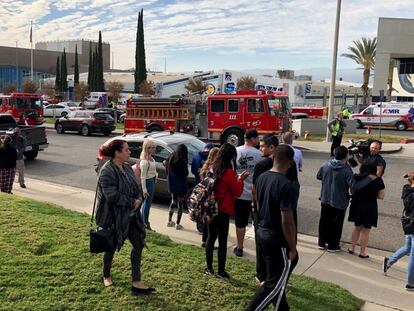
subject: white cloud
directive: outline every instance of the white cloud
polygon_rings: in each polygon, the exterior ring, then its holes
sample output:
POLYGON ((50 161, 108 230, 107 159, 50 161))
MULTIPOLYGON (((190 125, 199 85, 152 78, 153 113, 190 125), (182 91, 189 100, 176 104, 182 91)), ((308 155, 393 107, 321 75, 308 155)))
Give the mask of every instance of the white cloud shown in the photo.
MULTIPOLYGON (((35 22, 33 37, 35 41, 45 41, 81 38, 97 40, 99 30, 102 30, 104 41, 111 42, 111 48, 115 53, 115 65, 120 68, 131 68, 134 64, 137 12, 144 7, 144 17, 147 63, 157 63, 165 56, 177 56, 191 54, 196 58, 198 54, 208 52, 216 55, 233 56, 242 61, 244 57, 251 59, 257 54, 269 56, 268 64, 274 64, 274 59, 288 59, 290 55, 298 60, 302 54, 303 62, 309 62, 308 66, 313 66, 313 58, 329 67, 332 44, 336 2, 323 0, 240 0, 236 1, 232 0, 147 0, 140 2, 133 0, 62 0, 58 1, 46 0, 23 1, 3 0, 0 10, 0 41, 2 45, 14 46, 17 39, 20 46, 29 47, 28 35, 31 19, 35 22)), ((363 36, 375 37, 379 18, 385 11, 388 17, 411 17, 413 12, 411 0, 355 0, 342 2, 340 38, 339 49, 342 53, 351 42, 363 36)), ((187 62, 182 64, 184 70, 196 69, 199 64, 187 62)), ((214 58, 209 58, 210 64, 202 64, 210 68, 216 67, 214 58)), ((340 59, 344 64, 348 61, 340 59)))

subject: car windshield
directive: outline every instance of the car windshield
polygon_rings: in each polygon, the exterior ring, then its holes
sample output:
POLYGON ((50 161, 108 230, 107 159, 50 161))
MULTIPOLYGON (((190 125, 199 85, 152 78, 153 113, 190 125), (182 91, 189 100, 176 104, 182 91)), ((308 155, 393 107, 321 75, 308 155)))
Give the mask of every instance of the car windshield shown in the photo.
POLYGON ((22 97, 23 98, 16 97, 18 98, 13 98, 12 101, 13 105, 17 108, 29 108, 36 109, 41 108, 43 107, 43 103, 41 99, 30 98, 26 98, 22 97))
POLYGON ((72 111, 68 113, 67 116, 69 118, 74 118, 76 113, 76 111, 72 111))
POLYGON ((67 105, 69 107, 78 107, 78 105, 76 103, 72 102, 68 102, 67 105))
POLYGON ((194 156, 196 156, 199 152, 203 150, 205 146, 204 142, 198 139, 194 138, 195 139, 191 139, 175 143, 171 143, 170 146, 173 150, 175 150, 179 144, 184 144, 188 149, 188 157, 189 163, 191 163, 194 156))

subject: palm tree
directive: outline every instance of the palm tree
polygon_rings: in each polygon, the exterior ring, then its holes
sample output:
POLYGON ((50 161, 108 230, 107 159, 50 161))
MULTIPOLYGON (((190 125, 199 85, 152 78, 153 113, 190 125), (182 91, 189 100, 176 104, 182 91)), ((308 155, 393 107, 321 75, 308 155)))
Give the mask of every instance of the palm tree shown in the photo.
MULTIPOLYGON (((358 64, 362 66, 363 72, 363 83, 361 87, 363 94, 363 104, 367 106, 368 92, 368 87, 370 75, 371 70, 374 70, 375 63, 376 49, 377 43, 377 39, 375 36, 373 39, 362 37, 362 39, 357 41, 353 41, 354 46, 349 46, 348 49, 351 52, 340 55, 349 58, 353 60, 358 64)), ((359 106, 358 111, 359 113, 359 106)))

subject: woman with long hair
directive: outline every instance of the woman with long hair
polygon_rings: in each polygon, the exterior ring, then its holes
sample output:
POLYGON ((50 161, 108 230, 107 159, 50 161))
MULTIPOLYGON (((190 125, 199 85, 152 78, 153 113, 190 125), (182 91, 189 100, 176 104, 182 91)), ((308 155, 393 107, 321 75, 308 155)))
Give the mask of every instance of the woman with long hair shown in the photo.
POLYGON ((167 226, 172 228, 175 224, 176 229, 178 230, 182 229, 182 225, 180 223, 183 211, 186 204, 186 197, 188 190, 188 185, 187 178, 189 173, 188 168, 188 151, 187 147, 183 144, 179 144, 176 149, 169 157, 166 162, 166 168, 168 187, 169 192, 171 195, 171 202, 169 208, 169 214, 167 226), (177 213, 176 224, 172 219, 173 215, 176 208, 177 209, 177 213))
MULTIPOLYGON (((360 249, 359 258, 370 258, 366 253, 366 248, 368 244, 370 231, 372 227, 377 227, 378 211, 377 199, 384 199, 384 190, 385 186, 381 177, 380 177, 373 180, 366 186, 356 191, 352 197, 348 221, 353 222, 355 226, 352 233, 351 246, 348 250, 349 254, 354 254, 356 244, 359 239, 360 245, 360 249)), ((355 175, 356 179, 361 180, 370 175, 376 175, 377 167, 373 164, 369 162, 366 162, 361 165, 359 174, 355 175)))
POLYGON ((214 164, 217 158, 218 153, 219 149, 218 147, 214 147, 209 151, 208 156, 201 169, 200 170, 200 176, 201 180, 204 179, 209 171, 212 171, 213 164, 214 164))
POLYGON ((141 211, 142 218, 147 229, 152 230, 149 220, 150 209, 154 195, 155 189, 155 185, 158 174, 156 168, 156 164, 154 159, 152 155, 155 151, 156 145, 154 141, 150 139, 146 138, 143 144, 143 148, 140 157, 141 180, 144 202, 141 211))
MULTIPOLYGON (((213 165, 216 161, 219 149, 218 147, 212 147, 209 152, 206 160, 201 168, 199 174, 202 181, 207 175, 207 173, 211 172, 212 174, 213 165)), ((197 224, 197 228, 202 235, 202 242, 201 246, 204 248, 208 237, 208 227, 206 223, 202 222, 197 224)))
POLYGON ((17 153, 16 149, 12 145, 12 138, 7 135, 1 137, 0 142, 0 188, 1 192, 12 193, 13 182, 14 182, 16 170, 17 153))
POLYGON ((210 275, 214 275, 213 264, 213 253, 215 241, 218 239, 219 246, 218 249, 218 270, 217 274, 219 277, 229 279, 230 275, 225 271, 227 247, 227 242, 229 227, 229 217, 233 214, 234 208, 234 199, 242 194, 244 182, 249 173, 245 171, 238 177, 235 170, 237 153, 235 148, 232 144, 224 143, 218 151, 217 159, 213 165, 213 175, 215 179, 214 193, 218 206, 218 215, 215 216, 208 225, 208 236, 206 244, 206 259, 207 267, 205 272, 210 275))
MULTIPOLYGON (((142 250, 145 243, 145 228, 140 213, 140 209, 142 201, 141 190, 138 185, 133 171, 131 167, 127 162, 130 156, 130 151, 126 141, 119 139, 115 139, 109 143, 108 147, 105 152, 110 159, 102 167, 99 173, 97 191, 97 201, 96 224, 101 228, 114 230, 117 251, 119 251, 128 237, 132 246, 131 255, 132 285, 131 289, 134 294, 141 294, 150 293, 156 289, 146 286, 141 280, 141 264, 142 250)), ((112 286, 111 269, 115 250, 103 253, 103 280, 104 286, 112 286)))

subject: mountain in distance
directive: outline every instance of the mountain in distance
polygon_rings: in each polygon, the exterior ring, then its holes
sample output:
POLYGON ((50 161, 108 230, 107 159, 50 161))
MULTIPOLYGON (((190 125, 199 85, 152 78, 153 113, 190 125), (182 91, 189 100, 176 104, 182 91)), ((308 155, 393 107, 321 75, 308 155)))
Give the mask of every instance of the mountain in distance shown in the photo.
MULTIPOLYGON (((295 76, 304 75, 311 75, 313 80, 330 80, 331 72, 331 68, 311 68, 305 69, 294 70, 295 76)), ((337 69, 337 76, 336 80, 342 79, 344 81, 358 83, 362 83, 362 70, 347 68, 349 69, 337 69)), ((248 69, 242 71, 257 75, 270 75, 274 76, 278 69, 263 69, 258 68, 254 69, 248 69)))

